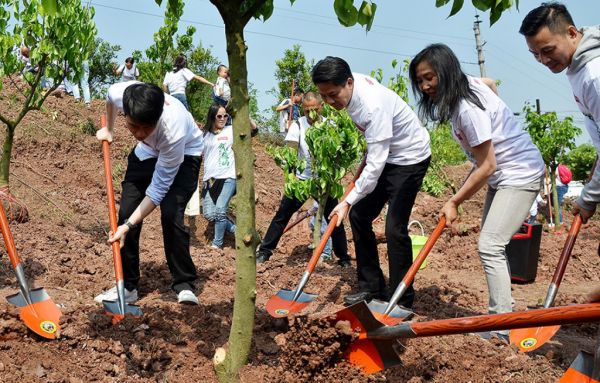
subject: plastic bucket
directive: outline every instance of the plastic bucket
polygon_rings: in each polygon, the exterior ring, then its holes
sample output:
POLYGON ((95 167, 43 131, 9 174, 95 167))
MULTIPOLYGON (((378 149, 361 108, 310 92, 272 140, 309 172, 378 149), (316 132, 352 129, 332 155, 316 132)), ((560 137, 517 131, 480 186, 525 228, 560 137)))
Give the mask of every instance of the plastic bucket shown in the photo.
MULTIPOLYGON (((422 226, 419 222, 415 220, 410 222, 408 226, 409 230, 413 224, 417 224, 420 227, 422 235, 409 235, 411 239, 412 245, 412 249, 413 261, 415 260, 424 246, 429 237, 424 235, 424 230, 422 226)), ((420 267, 422 269, 426 268, 427 264, 427 260, 426 258, 420 267)))

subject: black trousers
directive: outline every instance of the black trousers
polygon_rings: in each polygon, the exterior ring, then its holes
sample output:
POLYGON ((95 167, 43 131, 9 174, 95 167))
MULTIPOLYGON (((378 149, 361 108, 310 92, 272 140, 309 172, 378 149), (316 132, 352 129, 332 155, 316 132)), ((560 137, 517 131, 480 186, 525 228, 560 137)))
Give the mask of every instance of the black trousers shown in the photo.
MULTIPOLYGON (((375 189, 351 208, 349 216, 355 245, 359 290, 373 293, 385 299, 394 291, 412 264, 412 247, 407 227, 414 202, 430 162, 430 157, 421 163, 406 166, 386 164, 375 189), (386 234, 389 266, 389 289, 388 291, 380 265, 375 236, 373 231, 372 222, 380 213, 386 202, 389 202, 385 230, 386 234)), ((399 303, 408 308, 412 307, 414 299, 414 290, 411 284, 399 303)))
MULTIPOLYGON (((184 224, 184 213, 187 203, 197 187, 201 158, 197 156, 185 156, 172 185, 160 204, 164 249, 168 266, 173 279, 172 288, 178 293, 184 289, 194 290, 193 282, 197 279, 196 269, 189 252, 190 235, 184 224)), ((122 192, 118 217, 119 226, 131 215, 143 199, 147 188, 151 182, 157 160, 153 158, 140 161, 132 150, 128 157, 128 164, 124 180, 122 184, 122 192)), ((139 259, 140 235, 143 224, 130 230, 126 236, 124 245, 121 252, 125 287, 129 290, 137 289, 140 277, 139 259)))
MULTIPOLYGON (((266 254, 270 256, 277 246, 285 228, 292 216, 296 212, 302 207, 305 202, 297 199, 284 196, 276 213, 260 245, 259 253, 266 254)), ((347 240, 343 224, 333 230, 331 237, 333 250, 336 256, 341 260, 349 260, 347 240)), ((339 202, 336 199, 328 198, 324 210, 324 216, 327 217, 339 202)))

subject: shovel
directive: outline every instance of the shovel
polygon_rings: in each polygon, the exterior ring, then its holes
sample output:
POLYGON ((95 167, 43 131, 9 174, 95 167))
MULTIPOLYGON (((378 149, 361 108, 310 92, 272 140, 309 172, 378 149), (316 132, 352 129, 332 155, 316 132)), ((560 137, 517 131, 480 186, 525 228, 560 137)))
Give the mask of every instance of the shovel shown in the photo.
POLYGON ((19 285, 20 292, 7 297, 8 302, 19 307, 19 316, 25 323, 27 327, 37 334, 45 338, 51 339, 55 339, 60 328, 59 323, 62 314, 54 302, 43 288, 30 289, 25 276, 24 269, 19 256, 16 250, 6 214, 2 203, 0 203, 0 226, 7 251, 19 285))
POLYGON ((431 249, 441 234, 446 224, 446 218, 442 215, 436 227, 430 236, 400 283, 397 287, 392 297, 388 303, 375 299, 371 300, 367 305, 377 320, 386 325, 393 326, 403 321, 409 319, 413 316, 413 312, 407 309, 400 308, 397 303, 404 294, 412 282, 416 274, 427 257, 431 249))
MULTIPOLYGON (((276 318, 282 318, 292 314, 298 313, 317 297, 317 295, 303 292, 304 288, 308 281, 318 262, 322 252, 337 223, 337 216, 333 216, 323 234, 320 242, 314 250, 310 260, 296 289, 292 290, 282 289, 275 295, 270 298, 266 305, 266 309, 270 315, 276 318)), ((359 166, 354 177, 341 200, 343 201, 354 188, 354 184, 360 175, 366 163, 366 157, 359 166)))
MULTIPOLYGON (((576 239, 582 224, 582 218, 577 214, 575 216, 570 229, 551 283, 549 286, 543 307, 548 308, 552 306, 556 297, 557 292, 564 275, 565 270, 571 254, 576 239)), ((537 349, 553 337, 556 332, 560 329, 560 325, 548 327, 524 328, 513 330, 509 333, 510 343, 517 345, 522 352, 529 352, 537 349)))
POLYGON ((372 314, 364 301, 340 310, 332 321, 349 321, 352 329, 359 335, 350 345, 345 355, 349 362, 362 368, 365 373, 373 373, 400 364, 400 359, 394 348, 398 339, 459 334, 496 330, 502 330, 518 328, 525 326, 543 326, 600 321, 600 303, 583 304, 561 307, 537 309, 519 312, 486 315, 421 322, 403 322, 395 326, 387 326, 379 322, 372 314))
MULTIPOLYGON (((113 253, 113 258, 116 282, 117 293, 118 297, 117 301, 110 301, 104 300, 103 304, 106 314, 112 317, 112 323, 115 324, 123 320, 126 314, 130 314, 136 317, 140 317, 142 312, 139 306, 129 304, 125 302, 125 295, 121 256, 120 251, 120 242, 113 242, 111 245, 113 253)), ((111 169, 109 142, 105 140, 102 143, 104 166, 104 170, 107 188, 109 215, 110 230, 114 233, 117 229, 117 221, 111 169)), ((103 114, 101 117, 101 127, 106 127, 106 118, 103 114)))
POLYGON ((317 209, 318 208, 312 208, 310 209, 297 215, 296 220, 287 224, 283 231, 284 235, 286 233, 305 219, 309 217, 310 217, 316 213, 317 209))
POLYGON ((594 355, 584 351, 581 351, 574 360, 560 380, 559 383, 600 383, 600 377, 593 378, 594 362, 594 355))

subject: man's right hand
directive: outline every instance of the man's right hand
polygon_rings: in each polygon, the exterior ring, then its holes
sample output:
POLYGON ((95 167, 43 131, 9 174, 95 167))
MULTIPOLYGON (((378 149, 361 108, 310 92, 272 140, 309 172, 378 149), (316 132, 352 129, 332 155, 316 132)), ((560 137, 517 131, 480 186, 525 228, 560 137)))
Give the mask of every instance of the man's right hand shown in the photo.
POLYGON ((113 140, 113 137, 111 132, 109 131, 107 127, 102 127, 101 129, 97 130, 96 134, 96 138, 101 141, 108 141, 110 144, 113 140))

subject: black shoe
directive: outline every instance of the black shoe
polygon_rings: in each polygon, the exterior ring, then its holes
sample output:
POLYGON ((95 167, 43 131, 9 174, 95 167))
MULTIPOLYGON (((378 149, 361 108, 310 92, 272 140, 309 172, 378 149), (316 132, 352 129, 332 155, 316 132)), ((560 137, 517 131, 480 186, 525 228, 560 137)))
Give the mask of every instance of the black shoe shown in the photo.
POLYGON ((353 305, 362 301, 366 301, 367 303, 378 296, 378 294, 369 292, 367 291, 363 291, 357 293, 346 295, 343 300, 344 301, 344 305, 349 306, 353 305))
POLYGON ((257 264, 261 264, 269 260, 271 256, 271 255, 264 253, 258 253, 256 256, 256 262, 257 264))
POLYGON ((338 265, 342 268, 348 268, 352 266, 350 259, 339 259, 337 262, 338 265))

